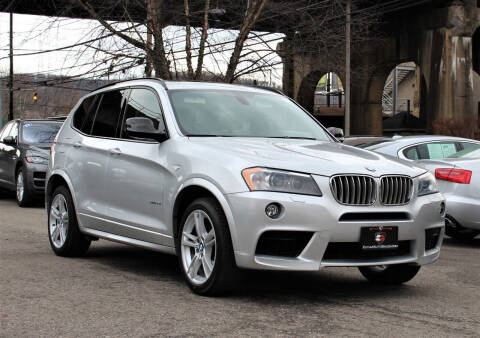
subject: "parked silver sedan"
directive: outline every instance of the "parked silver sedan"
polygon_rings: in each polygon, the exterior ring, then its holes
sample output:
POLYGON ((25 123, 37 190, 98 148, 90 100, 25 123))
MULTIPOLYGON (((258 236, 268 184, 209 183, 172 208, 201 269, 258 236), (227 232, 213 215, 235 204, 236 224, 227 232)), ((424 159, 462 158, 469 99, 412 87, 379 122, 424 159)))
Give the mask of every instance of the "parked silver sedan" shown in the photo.
POLYGON ((446 198, 446 234, 452 237, 460 239, 470 239, 480 234, 480 195, 478 191, 480 184, 480 142, 473 140, 462 138, 438 136, 410 136, 368 144, 360 147, 409 160, 416 160, 416 163, 422 165, 436 176, 439 188, 446 198))
POLYGON ((480 159, 458 158, 449 158, 439 161, 435 161, 429 160, 419 161, 425 168, 434 173, 440 190, 443 194, 447 201, 446 232, 449 236, 460 239, 470 239, 475 237, 480 234, 480 195, 479 191, 480 183, 480 159))

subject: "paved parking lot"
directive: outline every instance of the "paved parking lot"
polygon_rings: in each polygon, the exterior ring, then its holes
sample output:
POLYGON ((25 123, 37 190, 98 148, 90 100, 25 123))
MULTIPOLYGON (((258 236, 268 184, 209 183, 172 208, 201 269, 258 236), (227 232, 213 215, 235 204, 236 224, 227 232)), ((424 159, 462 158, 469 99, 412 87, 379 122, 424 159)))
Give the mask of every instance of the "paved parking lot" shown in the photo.
POLYGON ((0 336, 79 336, 276 336, 280 335, 301 336, 333 335, 341 336, 480 336, 480 238, 468 244, 446 239, 441 258, 436 264, 425 267, 413 281, 402 287, 381 287, 368 284, 356 269, 332 268, 314 274, 249 272, 236 293, 228 297, 206 298, 193 295, 182 281, 175 257, 104 241, 94 242, 86 258, 68 259, 55 256, 50 249, 46 233, 46 216, 42 207, 21 209, 10 199, 0 199, 0 336))

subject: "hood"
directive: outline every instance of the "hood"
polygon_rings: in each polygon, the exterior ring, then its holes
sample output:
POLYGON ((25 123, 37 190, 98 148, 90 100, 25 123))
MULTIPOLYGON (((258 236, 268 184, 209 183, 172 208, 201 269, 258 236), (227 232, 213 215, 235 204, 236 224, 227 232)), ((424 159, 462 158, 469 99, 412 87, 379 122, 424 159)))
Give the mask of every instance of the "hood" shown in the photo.
POLYGON ((49 144, 38 144, 34 145, 29 145, 25 147, 25 151, 31 154, 35 154, 42 157, 48 158, 51 145, 49 144))
POLYGON ((319 175, 330 176, 337 174, 364 174, 378 177, 387 174, 401 174, 414 177, 424 173, 425 169, 420 168, 413 163, 381 154, 345 145, 341 143, 319 141, 288 139, 256 138, 228 137, 189 137, 191 143, 213 149, 216 157, 220 157, 221 153, 243 159, 250 166, 260 166, 302 172, 319 175))

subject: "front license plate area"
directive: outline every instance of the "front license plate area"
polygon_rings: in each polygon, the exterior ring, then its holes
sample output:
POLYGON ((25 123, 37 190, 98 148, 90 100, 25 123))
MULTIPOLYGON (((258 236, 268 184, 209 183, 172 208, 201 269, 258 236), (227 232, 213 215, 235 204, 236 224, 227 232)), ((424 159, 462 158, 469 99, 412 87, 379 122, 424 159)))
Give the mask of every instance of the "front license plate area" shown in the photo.
POLYGON ((370 227, 361 227, 361 245, 363 250, 380 250, 378 249, 387 250, 392 250, 398 248, 398 227, 394 226, 374 226, 370 227))

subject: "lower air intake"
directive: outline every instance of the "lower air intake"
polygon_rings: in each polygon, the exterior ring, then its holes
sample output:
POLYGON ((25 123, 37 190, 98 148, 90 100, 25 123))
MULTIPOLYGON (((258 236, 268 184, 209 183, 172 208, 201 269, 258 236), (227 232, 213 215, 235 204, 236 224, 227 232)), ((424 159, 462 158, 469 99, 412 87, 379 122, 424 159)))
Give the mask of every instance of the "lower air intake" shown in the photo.
POLYGON ((312 232, 294 231, 267 231, 261 235, 256 248, 256 255, 263 255, 287 257, 298 257, 304 249, 312 237, 313 233, 312 232))

